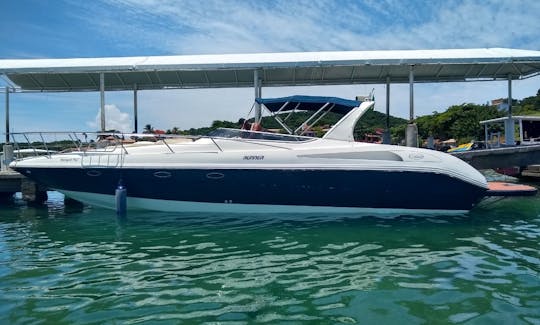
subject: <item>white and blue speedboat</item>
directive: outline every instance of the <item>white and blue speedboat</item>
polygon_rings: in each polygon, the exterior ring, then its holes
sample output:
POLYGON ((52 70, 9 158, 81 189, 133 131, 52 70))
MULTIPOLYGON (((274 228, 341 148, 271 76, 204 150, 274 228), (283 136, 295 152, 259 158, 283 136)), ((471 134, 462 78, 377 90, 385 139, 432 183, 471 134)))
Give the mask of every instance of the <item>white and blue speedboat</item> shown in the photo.
MULTIPOLYGON (((302 136, 302 129, 285 128, 291 135, 220 128, 208 136, 180 142, 174 139, 164 139, 154 142, 139 142, 86 150, 81 148, 71 152, 22 159, 11 163, 10 167, 35 180, 74 199, 93 205, 115 208, 115 190, 120 184, 127 189, 127 205, 129 209, 144 209, 166 211, 260 212, 326 212, 330 211, 380 213, 392 212, 461 213, 472 209, 488 192, 488 184, 484 176, 465 162, 448 154, 425 149, 354 142, 353 129, 359 118, 375 104, 372 100, 357 101, 330 97, 293 96, 282 98, 256 99, 284 125, 283 113, 294 110, 311 111, 321 115, 329 111, 345 114, 322 138, 302 136)), ((313 124, 318 117, 306 122, 313 124)))

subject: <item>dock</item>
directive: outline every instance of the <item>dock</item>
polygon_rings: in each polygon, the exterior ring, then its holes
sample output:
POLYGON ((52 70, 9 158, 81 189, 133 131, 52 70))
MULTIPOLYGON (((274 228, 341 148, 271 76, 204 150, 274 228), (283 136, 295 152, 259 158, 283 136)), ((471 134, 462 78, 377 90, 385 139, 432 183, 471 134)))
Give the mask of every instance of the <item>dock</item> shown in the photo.
POLYGON ((524 177, 536 178, 540 178, 540 165, 531 165, 521 172, 521 176, 524 177))
POLYGON ((0 173, 0 196, 4 197, 12 195, 16 192, 21 191, 21 186, 24 176, 14 171, 10 170, 2 170, 0 173))
POLYGON ((526 145, 506 147, 458 152, 450 153, 453 155, 465 161, 477 169, 491 169, 511 167, 523 167, 540 164, 540 144, 536 144, 534 145, 526 145))
POLYGON ((41 203, 47 200, 47 188, 32 181, 19 173, 9 169, 0 170, 0 198, 7 198, 12 196, 17 192, 21 192, 23 200, 30 203, 41 203))

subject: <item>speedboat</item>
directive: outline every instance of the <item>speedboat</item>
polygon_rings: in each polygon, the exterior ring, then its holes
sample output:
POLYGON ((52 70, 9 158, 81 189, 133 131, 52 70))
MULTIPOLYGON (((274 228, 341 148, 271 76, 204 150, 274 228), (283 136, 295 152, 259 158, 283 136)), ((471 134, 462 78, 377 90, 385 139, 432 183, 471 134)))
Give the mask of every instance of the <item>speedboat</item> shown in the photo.
MULTIPOLYGON (((331 97, 305 96, 291 96, 282 98, 257 98, 257 102, 271 113, 289 134, 231 129, 218 129, 206 136, 180 142, 160 135, 157 141, 108 144, 91 149, 80 146, 77 150, 18 160, 11 163, 10 167, 32 179, 77 200, 100 207, 115 208, 115 191, 119 186, 127 191, 127 208, 165 211, 270 213, 297 212, 433 213, 463 213, 474 207, 489 192, 488 183, 483 175, 465 162, 448 154, 431 150, 401 146, 354 142, 353 129, 360 117, 375 104, 372 98, 353 100, 331 97), (344 116, 320 138, 304 136, 305 132, 328 112, 338 113, 344 116), (315 112, 313 116, 297 128, 286 127, 287 116, 294 111, 315 112)), ((115 135, 116 138, 134 138, 131 134, 115 135)))

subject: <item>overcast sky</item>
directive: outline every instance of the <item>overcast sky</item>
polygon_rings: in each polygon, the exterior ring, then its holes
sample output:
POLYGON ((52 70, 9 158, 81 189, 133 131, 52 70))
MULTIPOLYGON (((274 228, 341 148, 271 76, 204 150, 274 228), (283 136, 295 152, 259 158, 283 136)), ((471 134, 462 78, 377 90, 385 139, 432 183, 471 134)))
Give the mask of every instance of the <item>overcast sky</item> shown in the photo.
MULTIPOLYGON (((236 53, 307 51, 425 49, 502 47, 540 51, 540 0, 478 1, 424 1, 386 0, 350 1, 273 1, 269 0, 217 1, 117 0, 69 1, 18 0, 2 2, 2 17, 0 24, 0 58, 53 58, 236 53)), ((235 120, 248 114, 253 101, 254 90, 247 89, 220 89, 139 91, 139 125, 150 124, 157 128, 166 129, 176 126, 182 129, 205 126, 218 119, 235 120)), ((99 93, 81 93, 69 94, 49 93, 45 94, 12 94, 11 99, 11 131, 46 130, 98 130, 99 93)), ((507 82, 478 82, 472 83, 419 84, 415 86, 415 111, 418 116, 445 110, 448 106, 465 102, 484 103, 496 98, 507 96, 507 82)), ((334 96, 350 98, 368 93, 375 87, 376 110, 385 111, 385 90, 383 85, 277 88, 263 88, 263 97, 299 94, 334 96)), ((132 92, 107 92, 106 96, 107 110, 107 127, 132 131, 132 92)), ((392 115, 408 117, 408 85, 391 85, 392 115)), ((513 97, 518 99, 534 95, 540 87, 540 77, 513 82, 513 97)), ((4 110, 0 109, 0 118, 4 121, 4 110)), ((5 131, 1 122, 0 133, 5 131)))

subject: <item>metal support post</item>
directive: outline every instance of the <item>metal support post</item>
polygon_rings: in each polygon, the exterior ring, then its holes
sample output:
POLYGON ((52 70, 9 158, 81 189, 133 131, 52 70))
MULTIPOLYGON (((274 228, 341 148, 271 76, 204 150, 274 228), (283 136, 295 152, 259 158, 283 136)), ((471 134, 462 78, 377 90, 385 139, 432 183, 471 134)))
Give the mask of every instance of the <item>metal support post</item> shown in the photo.
POLYGON ((10 140, 10 133, 9 131, 10 127, 9 108, 9 87, 6 86, 5 89, 5 125, 6 131, 5 129, 6 134, 5 141, 6 144, 9 144, 10 140))
MULTIPOLYGON (((254 70, 254 82, 255 98, 261 98, 262 91, 261 90, 261 80, 259 74, 259 70, 254 70)), ((261 113, 261 106, 259 103, 255 102, 255 123, 260 123, 262 114, 261 113)))
POLYGON ((520 118, 519 123, 519 127, 520 139, 520 143, 523 144, 524 139, 523 122, 520 118))
POLYGON ((508 116, 511 117, 512 117, 512 81, 510 73, 508 76, 508 116))
POLYGON ((1 170, 5 170, 6 168, 13 159, 14 154, 12 145, 10 145, 10 135, 9 128, 10 130, 9 117, 9 87, 5 86, 5 120, 6 132, 5 143, 3 147, 3 154, 1 160, 1 170))
POLYGON ((417 126, 414 122, 414 69, 414 65, 410 66, 409 76, 410 98, 410 110, 409 123, 406 130, 406 145, 410 147, 418 147, 418 131, 417 126))
POLYGON ((134 103, 133 108, 134 106, 134 132, 137 133, 138 133, 138 105, 137 90, 137 86, 138 85, 134 84, 134 98, 133 96, 134 103))
POLYGON ((489 141, 488 132, 488 125, 486 124, 484 124, 484 129, 485 143, 487 148, 489 148, 488 145, 489 141))
POLYGON ((410 66, 409 77, 410 97, 410 106, 409 123, 413 123, 414 119, 414 66, 412 65, 410 66))
POLYGON ((386 78, 386 121, 385 130, 383 134, 383 138, 382 140, 383 144, 389 144, 391 143, 390 130, 390 78, 388 75, 386 78))
POLYGON ((100 74, 100 91, 101 107, 100 111, 101 121, 101 131, 105 133, 106 128, 105 121, 105 82, 104 74, 102 71, 100 74))
POLYGON ((514 121, 512 115, 512 77, 509 73, 508 78, 508 120, 506 120, 505 125, 505 141, 506 145, 511 145, 509 146, 515 145, 515 138, 514 134, 515 130, 515 126, 514 121))

